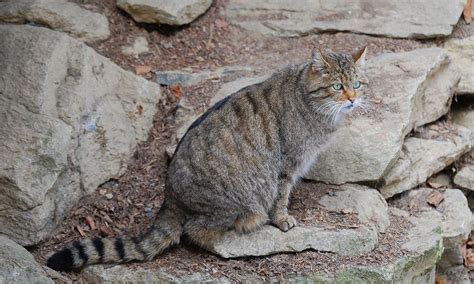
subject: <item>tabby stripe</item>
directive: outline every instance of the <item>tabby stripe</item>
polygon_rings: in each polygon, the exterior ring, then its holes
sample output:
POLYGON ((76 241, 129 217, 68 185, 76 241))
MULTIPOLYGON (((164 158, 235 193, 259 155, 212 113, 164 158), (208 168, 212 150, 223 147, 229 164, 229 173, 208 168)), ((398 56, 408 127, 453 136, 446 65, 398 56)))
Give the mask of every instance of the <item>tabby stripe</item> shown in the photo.
POLYGON ((104 244, 101 238, 96 238, 92 240, 94 246, 98 254, 100 259, 99 258, 100 263, 103 263, 104 261, 104 244))
MULTIPOLYGON (((271 141, 270 130, 271 132, 270 127, 268 119, 264 114, 263 112, 259 112, 259 115, 262 121, 263 130, 265 134, 266 141, 266 145, 269 150, 273 150, 273 146, 271 141)), ((275 113, 271 108, 271 103, 269 100, 269 96, 271 92, 270 90, 264 89, 263 94, 263 96, 268 107, 268 110, 274 114, 274 115, 276 119, 276 115, 275 113)))
POLYGON ((143 257, 145 259, 147 258, 147 254, 146 253, 142 247, 140 243, 140 242, 139 238, 135 237, 132 237, 131 239, 135 246, 135 248, 143 257))
POLYGON ((249 102, 251 106, 253 113, 256 114, 257 112, 258 106, 257 102, 253 96, 252 96, 250 92, 247 92, 245 95, 245 96, 249 102))
POLYGON ((121 238, 117 238, 115 241, 114 246, 115 244, 115 248, 120 258, 123 260, 125 257, 124 245, 122 240, 121 238))
POLYGON ((82 259, 83 263, 82 265, 85 265, 87 262, 89 258, 85 252, 84 246, 79 242, 81 241, 75 241, 73 244, 73 245, 77 250, 80 258, 82 259))

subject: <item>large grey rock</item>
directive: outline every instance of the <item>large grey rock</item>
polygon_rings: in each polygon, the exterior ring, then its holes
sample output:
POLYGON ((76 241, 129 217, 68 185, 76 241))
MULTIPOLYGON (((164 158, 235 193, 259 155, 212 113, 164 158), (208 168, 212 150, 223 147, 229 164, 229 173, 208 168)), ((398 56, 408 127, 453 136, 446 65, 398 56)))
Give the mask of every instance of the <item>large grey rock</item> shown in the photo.
POLYGON ((403 207, 410 208, 411 214, 422 217, 419 229, 425 230, 429 228, 439 226, 441 235, 443 239, 444 251, 441 259, 438 265, 438 273, 449 274, 450 269, 457 269, 458 266, 463 265, 462 246, 463 242, 467 239, 471 231, 473 219, 467 200, 463 192, 457 189, 447 189, 441 192, 445 199, 435 208, 429 206, 427 200, 434 190, 429 188, 421 188, 409 192, 396 202, 403 207))
POLYGON ((308 227, 298 226, 285 233, 273 226, 268 225, 255 232, 248 234, 239 234, 233 231, 226 233, 222 238, 211 245, 208 249, 222 257, 229 258, 248 256, 261 256, 284 252, 297 252, 309 249, 335 253, 339 255, 357 255, 368 252, 374 249, 378 242, 377 231, 385 231, 389 224, 388 209, 385 201, 380 195, 377 190, 362 186, 348 184, 340 187, 337 193, 337 197, 323 197, 320 201, 322 208, 334 211, 350 210, 356 213, 362 225, 349 229, 329 229, 322 227, 308 227), (334 202, 340 199, 341 203, 334 202))
POLYGON ((190 23, 206 11, 212 4, 213 0, 182 0, 178 1, 170 0, 118 0, 117 5, 131 15, 134 20, 138 22, 151 23, 159 23, 171 25, 182 25, 190 23))
POLYGON ((454 183, 459 186, 463 188, 468 189, 472 191, 474 191, 474 165, 466 165, 457 173, 456 174, 454 178, 454 183))
POLYGON ((430 48, 401 53, 384 54, 371 59, 366 64, 367 73, 371 83, 369 93, 373 94, 369 100, 370 106, 368 113, 356 112, 350 116, 345 126, 335 132, 336 140, 344 143, 333 143, 320 157, 306 177, 333 184, 340 184, 348 182, 364 182, 380 180, 395 163, 400 155, 405 136, 415 127, 420 126, 437 119, 448 111, 451 101, 453 90, 459 79, 459 74, 450 61, 445 50, 438 48, 430 48))
POLYGON ((39 263, 36 262, 34 258, 26 249, 4 236, 0 235, 0 283, 55 283, 52 279, 48 278, 47 275, 39 263))
POLYGON ((52 29, 65 32, 78 39, 89 43, 107 39, 110 35, 108 20, 104 15, 87 10, 74 3, 63 0, 9 0, 0 2, 0 22, 13 23, 33 23, 46 26, 52 29))
POLYGON ((438 137, 434 137, 430 139, 413 137, 410 137, 405 140, 400 157, 393 167, 384 175, 384 184, 380 189, 383 196, 387 198, 408 190, 426 181, 432 175, 440 171, 452 163, 458 158, 469 151, 471 147, 470 135, 471 131, 463 127, 453 130, 449 133, 444 133, 438 137))
POLYGON ((37 243, 53 230, 68 210, 80 197, 95 190, 100 184, 123 173, 128 160, 135 150, 138 143, 146 139, 157 109, 156 105, 161 97, 159 86, 120 68, 82 43, 62 33, 43 28, 21 25, 0 25, 0 104, 0 134, 2 138, 0 146, 0 231, 23 245, 32 245, 37 243))
POLYGON ((233 23, 253 32, 258 32, 266 35, 285 36, 303 36, 309 34, 327 31, 345 31, 400 38, 425 38, 449 35, 458 21, 466 1, 462 0, 441 0, 437 1, 421 0, 414 1, 406 0, 397 1, 385 0, 352 1, 340 0, 302 0, 296 1, 274 0, 235 0, 229 2, 225 7, 224 13, 233 23))
POLYGON ((446 42, 445 46, 449 51, 453 59, 454 64, 456 64, 461 71, 462 75, 459 84, 456 89, 456 93, 463 95, 474 95, 474 36, 470 36, 462 39, 451 39, 446 42))

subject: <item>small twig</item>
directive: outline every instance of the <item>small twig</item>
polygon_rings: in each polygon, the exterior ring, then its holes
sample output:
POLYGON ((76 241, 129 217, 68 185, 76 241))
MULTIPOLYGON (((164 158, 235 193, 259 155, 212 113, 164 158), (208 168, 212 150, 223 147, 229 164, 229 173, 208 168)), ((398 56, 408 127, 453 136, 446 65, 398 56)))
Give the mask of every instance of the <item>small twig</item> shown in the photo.
POLYGON ((212 43, 213 36, 214 34, 214 24, 211 24, 210 27, 210 32, 208 40, 206 44, 206 48, 209 49, 212 43))

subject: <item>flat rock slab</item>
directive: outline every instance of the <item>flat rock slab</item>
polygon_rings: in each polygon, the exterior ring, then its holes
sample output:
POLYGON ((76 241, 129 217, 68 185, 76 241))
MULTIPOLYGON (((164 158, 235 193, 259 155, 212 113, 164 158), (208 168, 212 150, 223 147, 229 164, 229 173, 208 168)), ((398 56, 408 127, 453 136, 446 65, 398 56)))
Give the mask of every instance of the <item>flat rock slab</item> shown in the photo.
POLYGON ((453 63, 458 67, 462 75, 459 84, 456 89, 456 93, 462 95, 474 95, 474 36, 470 36, 462 39, 456 39, 454 38, 447 41, 444 48, 448 49, 453 59, 453 63))
POLYGON ((266 226, 255 232, 250 234, 240 234, 233 232, 229 232, 219 241, 212 245, 209 250, 225 258, 232 258, 250 256, 262 256, 285 252, 298 252, 309 249, 325 252, 332 252, 341 255, 359 255, 373 250, 377 244, 377 233, 375 229, 370 229, 364 226, 357 229, 327 230, 327 229, 315 227, 295 227, 287 232, 283 232, 277 228, 272 226, 266 226))
POLYGON ((4 236, 0 236, 0 283, 54 283, 54 281, 48 277, 46 273, 43 269, 40 264, 36 262, 34 258, 26 249, 4 236))
POLYGON ((332 184, 342 184, 348 182, 358 182, 379 181, 398 159, 406 135, 414 128, 436 120, 447 112, 450 106, 454 89, 459 79, 459 74, 451 63, 445 50, 438 48, 417 49, 410 52, 384 54, 368 60, 365 67, 370 81, 369 92, 369 111, 356 111, 350 115, 345 125, 335 133, 335 141, 344 141, 344 143, 335 143, 331 145, 321 155, 306 177, 310 179, 321 181, 332 184))
POLYGON ((110 35, 108 20, 104 15, 87 10, 74 3, 63 0, 8 0, 0 2, 0 22, 11 23, 33 23, 46 26, 52 29, 65 32, 74 37, 82 41, 90 43, 107 39, 110 35))
POLYGON ((423 183, 432 175, 442 170, 471 149, 471 131, 463 127, 458 127, 450 130, 442 129, 437 125, 432 125, 437 127, 438 131, 427 132, 424 136, 429 136, 438 134, 438 136, 428 137, 410 137, 405 140, 400 158, 384 177, 385 185, 380 188, 380 191, 385 198, 388 198, 415 187, 419 184, 423 183))
POLYGON ((303 0, 295 1, 273 0, 235 0, 228 3, 225 7, 224 13, 235 24, 250 31, 275 36, 304 36, 309 34, 323 32, 344 31, 399 38, 426 38, 450 35, 460 17, 466 0, 441 0, 437 1, 423 0, 412 1, 408 0, 395 1, 385 0, 352 1, 342 0, 303 0))
MULTIPOLYGON (((288 231, 284 232, 273 226, 268 225, 255 232, 248 234, 239 234, 233 231, 226 233, 223 238, 211 245, 209 250, 225 258, 231 258, 249 256, 261 256, 284 252, 298 252, 309 249, 326 252, 331 252, 341 255, 359 255, 373 250, 378 242, 377 232, 384 232, 389 225, 388 208, 384 199, 377 190, 363 186, 349 184, 339 187, 332 187, 335 192, 331 195, 324 195, 319 202, 321 207, 331 212, 342 212, 346 210, 355 213, 361 224, 347 229, 336 229, 323 226, 298 226, 288 231)), ((308 186, 300 190, 318 190, 321 188, 308 186)))
POLYGON ((182 25, 190 23, 205 12, 212 4, 213 0, 182 0, 178 1, 174 0, 156 0, 152 1, 148 0, 118 0, 116 5, 132 16, 133 19, 138 22, 149 23, 159 23, 171 25, 182 25))
POLYGON ((467 165, 462 168, 456 174, 454 178, 454 183, 462 188, 474 191, 474 165, 467 165))
POLYGON ((23 245, 35 245, 53 230, 72 206, 84 195, 92 192, 101 184, 122 174, 138 143, 147 139, 161 95, 159 86, 122 69, 81 42, 63 33, 28 25, 0 25, 0 92, 0 135, 2 139, 0 146, 0 225, 0 232, 23 245))

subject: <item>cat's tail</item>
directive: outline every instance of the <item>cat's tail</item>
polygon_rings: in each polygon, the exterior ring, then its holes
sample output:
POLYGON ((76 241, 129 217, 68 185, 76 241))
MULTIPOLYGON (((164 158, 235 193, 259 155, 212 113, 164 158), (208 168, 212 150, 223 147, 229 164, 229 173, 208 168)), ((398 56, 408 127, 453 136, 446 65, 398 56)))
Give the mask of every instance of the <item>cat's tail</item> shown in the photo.
POLYGON ((69 271, 76 270, 90 264, 107 263, 122 263, 135 260, 140 261, 150 260, 170 246, 178 243, 182 234, 184 220, 184 216, 179 210, 173 210, 164 204, 159 212, 154 225, 149 229, 147 233, 139 237, 131 237, 125 236, 114 238, 105 238, 85 239, 74 242, 48 258, 47 262, 47 266, 58 271, 69 271))

